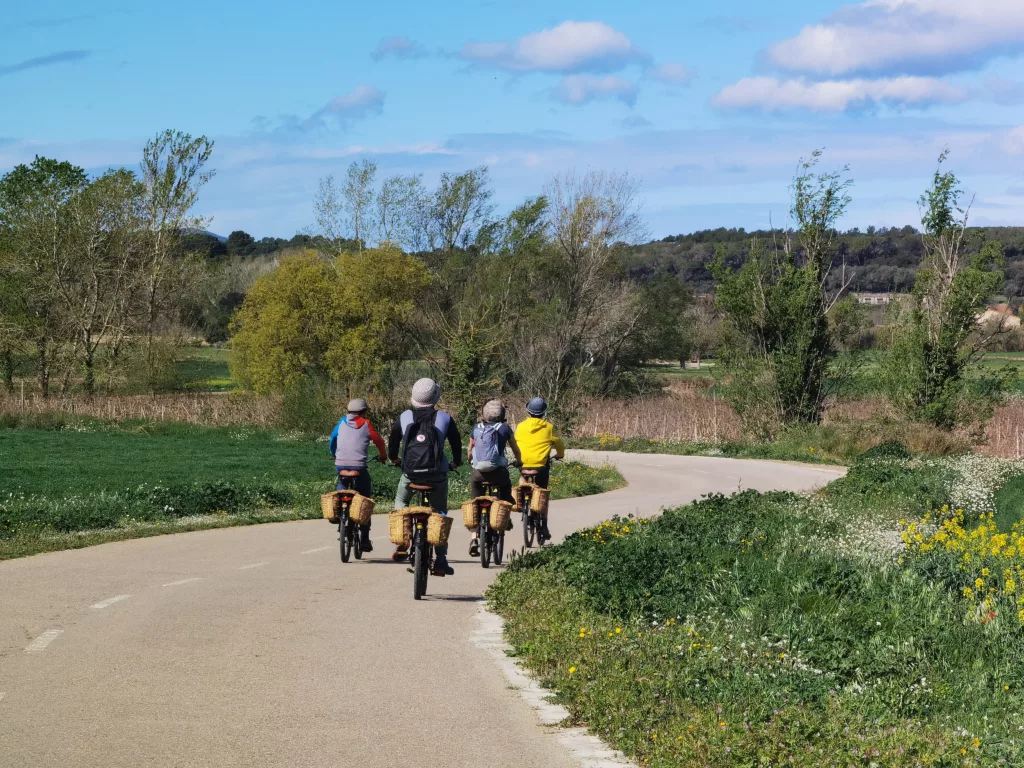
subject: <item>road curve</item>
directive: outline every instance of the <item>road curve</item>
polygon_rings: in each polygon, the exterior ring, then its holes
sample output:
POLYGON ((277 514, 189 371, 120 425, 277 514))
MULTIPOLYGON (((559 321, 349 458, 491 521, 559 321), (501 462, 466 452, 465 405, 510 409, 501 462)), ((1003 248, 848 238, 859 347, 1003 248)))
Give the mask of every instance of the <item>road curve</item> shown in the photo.
MULTIPOLYGON (((450 555, 456 576, 430 580, 430 595, 418 604, 412 600, 411 574, 390 562, 385 519, 374 522, 375 551, 362 562, 340 564, 334 528, 319 520, 205 531, 128 541, 0 563, 0 764, 7 766, 248 766, 475 767, 486 764, 534 768, 577 767, 552 733, 538 726, 535 714, 506 682, 486 653, 469 642, 482 593, 499 569, 484 570, 466 554, 468 535, 457 523, 450 555)), ((708 493, 750 488, 807 491, 841 475, 841 469, 768 462, 654 455, 580 453, 586 460, 613 462, 631 484, 625 489, 600 496, 553 503, 550 525, 556 538, 616 514, 649 515, 708 493)))

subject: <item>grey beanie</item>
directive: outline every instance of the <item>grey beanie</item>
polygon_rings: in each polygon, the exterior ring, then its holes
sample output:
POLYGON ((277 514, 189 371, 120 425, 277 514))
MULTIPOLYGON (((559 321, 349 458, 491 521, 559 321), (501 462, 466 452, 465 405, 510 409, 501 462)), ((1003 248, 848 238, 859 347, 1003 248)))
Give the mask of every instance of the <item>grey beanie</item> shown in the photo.
POLYGON ((427 407, 436 405, 440 398, 441 394, 441 390, 439 386, 433 379, 427 378, 421 378, 413 385, 411 395, 411 402, 414 407, 427 407))
POLYGON ((489 400, 483 407, 482 412, 482 419, 487 422, 496 422, 503 421, 505 417, 505 409, 500 399, 489 400))
POLYGON ((365 399, 361 398, 356 398, 349 401, 348 406, 348 412, 357 414, 362 413, 368 410, 368 405, 365 399))

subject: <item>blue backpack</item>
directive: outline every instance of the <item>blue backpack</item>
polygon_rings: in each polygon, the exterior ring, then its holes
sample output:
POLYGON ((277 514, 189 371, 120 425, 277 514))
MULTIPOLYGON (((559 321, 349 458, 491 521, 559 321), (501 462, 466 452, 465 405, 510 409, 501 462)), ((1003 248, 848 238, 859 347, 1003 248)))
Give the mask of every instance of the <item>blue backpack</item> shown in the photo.
POLYGON ((503 423, 487 424, 481 423, 476 426, 473 433, 474 441, 474 454, 473 469, 481 471, 488 471, 508 465, 501 446, 499 433, 503 423))

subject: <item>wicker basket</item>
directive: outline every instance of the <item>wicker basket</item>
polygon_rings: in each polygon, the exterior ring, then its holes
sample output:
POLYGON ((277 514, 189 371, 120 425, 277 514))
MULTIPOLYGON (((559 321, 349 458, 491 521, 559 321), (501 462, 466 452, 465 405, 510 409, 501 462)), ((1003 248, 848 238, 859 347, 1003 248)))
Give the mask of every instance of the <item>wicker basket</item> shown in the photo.
POLYGON ((447 546, 454 518, 434 512, 430 516, 427 526, 427 539, 428 543, 434 546, 447 546))
POLYGON ((350 519, 362 526, 370 525, 375 506, 375 502, 369 498, 356 493, 351 502, 349 512, 350 519))
POLYGON ((324 493, 321 497, 321 503, 323 518, 332 523, 338 523, 338 507, 340 503, 340 492, 336 491, 324 493))
POLYGON ((509 529, 509 525, 511 521, 511 515, 513 507, 511 503, 505 501, 494 499, 491 505, 489 515, 489 524, 492 529, 498 531, 504 531, 509 529))
POLYGON ((463 518, 463 525, 470 530, 476 530, 479 523, 479 512, 476 499, 463 502, 461 506, 463 518))
POLYGON ((394 511, 389 514, 389 531, 391 543, 399 546, 408 545, 411 540, 411 531, 409 518, 407 517, 408 509, 400 509, 394 511))
POLYGON ((549 503, 550 491, 547 489, 536 487, 533 490, 533 495, 531 501, 531 510, 542 516, 547 516, 549 503))

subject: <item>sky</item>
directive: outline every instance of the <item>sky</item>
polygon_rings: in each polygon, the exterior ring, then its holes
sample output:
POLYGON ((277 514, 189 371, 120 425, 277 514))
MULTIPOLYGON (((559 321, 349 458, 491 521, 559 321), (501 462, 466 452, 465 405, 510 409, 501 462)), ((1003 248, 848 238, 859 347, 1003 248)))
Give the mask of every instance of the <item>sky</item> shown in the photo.
POLYGON ((790 182, 801 158, 822 147, 824 169, 847 167, 855 186, 843 227, 919 225, 918 201, 944 148, 972 203, 972 221, 982 225, 1024 225, 1024 2, 1020 0, 775 0, 768 9, 760 0, 588 2, 461 0, 375 3, 183 0, 170 4, 67 0, 10 3, 0 24, 0 173, 40 155, 73 161, 95 175, 115 166, 137 167, 145 141, 167 127, 213 138, 215 176, 200 195, 198 210, 217 234, 242 229, 257 237, 288 237, 311 226, 318 179, 366 156, 377 160, 381 175, 420 173, 431 186, 442 172, 487 165, 500 211, 541 192, 552 176, 571 170, 628 172, 639 179, 646 227, 653 238, 722 226, 752 229, 787 223, 790 182))

